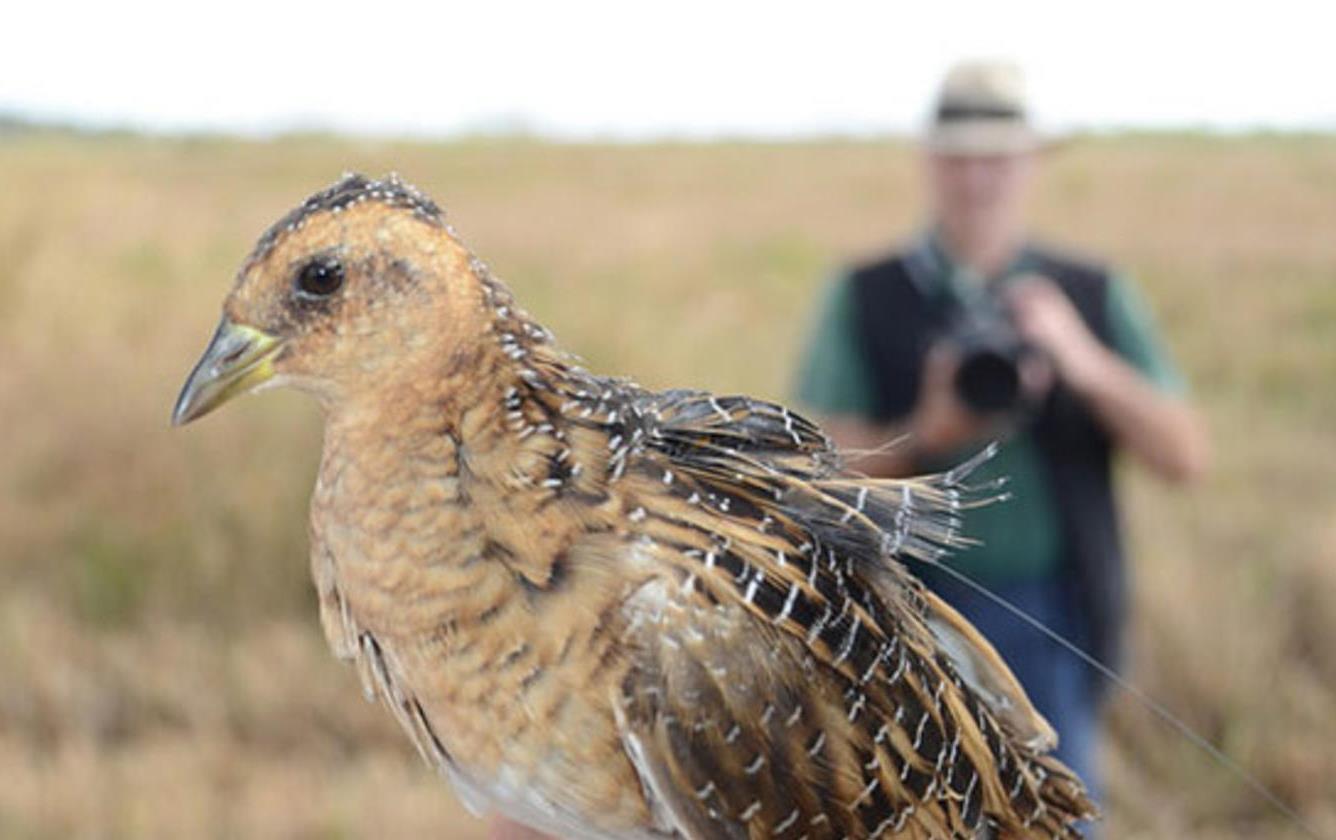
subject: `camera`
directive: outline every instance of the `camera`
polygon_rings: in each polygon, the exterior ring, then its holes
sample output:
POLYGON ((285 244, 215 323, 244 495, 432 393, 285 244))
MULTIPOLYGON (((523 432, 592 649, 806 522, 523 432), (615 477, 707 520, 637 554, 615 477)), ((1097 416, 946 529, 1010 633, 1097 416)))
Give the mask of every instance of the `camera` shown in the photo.
POLYGON ((947 339, 958 352, 959 362, 953 385, 963 404, 978 415, 1012 412, 1020 407, 1024 397, 1020 370, 1022 361, 1037 350, 1022 339, 1000 302, 990 295, 967 307, 962 307, 948 329, 947 339))

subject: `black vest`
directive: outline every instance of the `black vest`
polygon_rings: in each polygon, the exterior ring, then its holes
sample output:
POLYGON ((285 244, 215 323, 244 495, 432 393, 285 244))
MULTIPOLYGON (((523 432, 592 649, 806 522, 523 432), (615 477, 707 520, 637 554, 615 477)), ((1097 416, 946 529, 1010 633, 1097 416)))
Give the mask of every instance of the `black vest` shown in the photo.
MULTIPOLYGON (((1103 662, 1117 669, 1121 656, 1121 640, 1126 611, 1126 584, 1121 535, 1112 482, 1110 437, 1073 391, 1058 383, 1035 415, 1032 430, 1060 513, 1063 574, 1073 591, 1085 639, 1073 640, 1103 662)), ((917 254, 900 254, 853 270, 851 277, 857 340, 875 378, 876 419, 886 422, 906 418, 916 401, 922 367, 929 347, 943 335, 954 313, 947 297, 929 294, 911 275, 919 269, 917 254)), ((1111 346, 1107 309, 1109 275, 1103 270, 1043 251, 1031 251, 1035 272, 1050 279, 1069 297, 1095 337, 1111 346)))

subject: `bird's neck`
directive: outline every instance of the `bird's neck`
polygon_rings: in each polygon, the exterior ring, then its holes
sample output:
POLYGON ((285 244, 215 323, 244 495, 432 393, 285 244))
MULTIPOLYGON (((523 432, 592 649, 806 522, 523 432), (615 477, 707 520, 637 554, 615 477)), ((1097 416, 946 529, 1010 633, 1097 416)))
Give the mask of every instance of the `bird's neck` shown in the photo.
MULTIPOLYGON (((312 545, 317 554, 327 549, 345 571, 354 566, 367 570, 395 567, 466 568, 490 551, 504 551, 513 566, 525 529, 531 530, 535 500, 552 491, 554 476, 584 483, 595 471, 571 476, 574 455, 564 439, 560 406, 571 370, 542 329, 503 302, 492 327, 463 354, 444 355, 419 370, 422 375, 386 383, 356 400, 346 401, 327 410, 325 447, 312 507, 312 534, 327 545, 312 545)), ((545 573, 540 568, 532 576, 540 581, 545 573)))
POLYGON ((485 377, 459 380, 458 390, 448 396, 401 393, 377 406, 348 406, 329 414, 320 470, 311 505, 312 560, 318 583, 323 576, 340 594, 356 624, 377 634, 413 633, 446 623, 464 621, 475 607, 464 595, 478 579, 491 577, 490 563, 477 563, 488 552, 490 519, 502 517, 506 498, 491 488, 491 476, 506 473, 491 432, 504 418, 503 393, 485 377), (407 603, 400 597, 405 586, 425 595, 407 603))
MULTIPOLYGON (((452 596, 499 576, 488 590, 500 593, 515 585, 541 588, 553 581, 553 556, 537 541, 538 530, 550 542, 580 522, 552 522, 536 529, 539 514, 556 496, 570 492, 591 498, 602 495, 609 469, 606 439, 590 433, 589 425, 609 414, 585 373, 572 365, 554 345, 549 332, 523 313, 504 286, 477 263, 478 307, 467 316, 477 329, 467 347, 429 353, 415 365, 353 399, 327 408, 326 436, 319 479, 311 504, 314 562, 333 562, 351 597, 365 604, 383 601, 388 612, 404 582, 432 575, 436 582, 424 589, 441 595, 392 608, 398 622, 413 624, 415 612, 425 621, 451 620, 466 625, 469 611, 488 608, 485 599, 452 596)), ((444 327, 431 335, 451 336, 444 327)))
MULTIPOLYGON (((530 404, 534 399, 514 361, 499 351, 475 353, 464 365, 447 362, 426 372, 420 380, 386 384, 361 400, 344 404, 327 413, 322 481, 329 479, 340 494, 357 494, 358 504, 378 503, 392 487, 422 487, 441 481, 462 492, 480 483, 504 482, 505 476, 516 474, 524 453, 525 419, 535 416, 530 404), (354 475, 362 479, 350 484, 354 475)), ((441 501, 448 501, 458 493, 450 492, 441 501)))
MULTIPOLYGON (((405 481, 422 480, 421 471, 478 477, 470 471, 484 461, 504 462, 519 455, 516 440, 534 431, 525 425, 525 419, 552 414, 550 408, 536 408, 538 402, 552 403, 551 395, 571 373, 571 367, 553 344, 551 334, 516 305, 509 291, 479 263, 472 266, 479 280, 476 304, 461 324, 426 325, 415 332, 432 338, 415 349, 412 358, 357 390, 359 395, 326 405, 326 454, 339 460, 363 462, 382 482, 391 478, 386 471, 401 470, 405 481), (478 336, 462 345, 453 335, 463 326, 465 332, 477 331, 478 336), (370 453, 386 453, 381 466, 370 453)), ((498 463, 498 468, 511 468, 514 464, 498 463)))

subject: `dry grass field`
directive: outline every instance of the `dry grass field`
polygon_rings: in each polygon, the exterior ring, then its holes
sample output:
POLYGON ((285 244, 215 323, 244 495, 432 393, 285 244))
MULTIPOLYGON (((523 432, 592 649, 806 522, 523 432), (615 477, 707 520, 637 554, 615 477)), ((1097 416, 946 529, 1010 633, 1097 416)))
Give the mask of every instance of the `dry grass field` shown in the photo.
MULTIPOLYGON (((250 398, 184 431, 166 423, 175 392, 206 340, 237 265, 266 224, 345 170, 398 171, 437 197, 461 233, 565 343, 598 370, 628 374, 651 386, 683 384, 783 398, 810 307, 825 274, 843 260, 881 248, 919 223, 913 150, 876 143, 554 146, 520 140, 394 145, 305 136, 271 142, 18 134, 0 138, 0 664, 0 837, 480 837, 480 832, 379 709, 362 702, 353 672, 334 663, 319 635, 306 569, 304 516, 321 434, 316 407, 293 393, 250 398)), ((1149 136, 1080 141, 1056 153, 1036 200, 1040 228, 1054 239, 1114 258, 1142 283, 1210 421, 1218 451, 1210 478, 1188 492, 1157 486, 1130 468, 1123 472, 1137 569, 1134 679, 1302 812, 1326 836, 1336 836, 1336 139, 1149 136)), ((1241 784, 1123 697, 1109 716, 1109 836, 1226 838, 1299 836, 1241 784)))

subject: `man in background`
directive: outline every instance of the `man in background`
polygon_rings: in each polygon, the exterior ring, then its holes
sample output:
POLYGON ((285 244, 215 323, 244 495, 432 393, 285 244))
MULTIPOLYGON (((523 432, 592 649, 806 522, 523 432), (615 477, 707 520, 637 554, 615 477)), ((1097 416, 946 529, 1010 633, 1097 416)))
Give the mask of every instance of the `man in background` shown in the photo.
MULTIPOLYGON (((1208 458, 1206 433, 1185 396, 1185 385, 1156 336, 1147 311, 1127 280, 1099 266, 1037 245, 1029 237, 1025 201, 1042 154, 1042 143, 1028 120, 1019 72, 1009 64, 971 61, 951 69, 941 87, 925 139, 922 162, 929 199, 929 224, 914 240, 883 258, 850 269, 829 289, 800 367, 798 399, 819 413, 837 446, 869 452, 850 464, 872 476, 893 477, 950 467, 997 439, 1000 450, 979 472, 978 480, 1006 476, 1011 500, 969 512, 964 531, 981 542, 945 561, 1110 665, 1117 666, 1126 595, 1122 548, 1111 473, 1112 452, 1122 449, 1163 479, 1186 481, 1201 474, 1208 458)), ((945 573, 921 566, 911 569, 967 616, 992 641, 1061 738, 1057 754, 1098 793, 1095 753, 1101 683, 1073 656, 945 573)))

